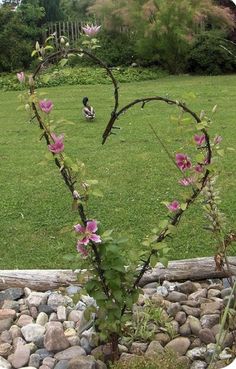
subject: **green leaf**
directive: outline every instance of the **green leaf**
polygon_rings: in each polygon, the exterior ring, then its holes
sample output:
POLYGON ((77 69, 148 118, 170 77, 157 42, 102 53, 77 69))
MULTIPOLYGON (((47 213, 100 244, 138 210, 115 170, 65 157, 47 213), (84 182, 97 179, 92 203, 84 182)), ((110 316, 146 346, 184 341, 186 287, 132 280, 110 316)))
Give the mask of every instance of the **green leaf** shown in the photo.
POLYGON ((98 180, 86 180, 86 183, 89 185, 97 185, 98 184, 98 180))
POLYGON ((159 260, 160 264, 161 262, 166 268, 168 265, 168 258, 164 257, 161 257, 159 260))
POLYGON ((180 206, 180 207, 184 212, 187 208, 187 203, 181 203, 180 206))
POLYGON ((167 226, 169 223, 167 219, 164 220, 159 223, 160 228, 162 228, 162 229, 167 227, 167 226))
POLYGON ((151 267, 154 268, 159 260, 158 256, 156 255, 152 255, 150 263, 151 267))
POLYGON ((61 59, 59 63, 61 67, 62 65, 62 67, 65 66, 67 64, 68 60, 67 58, 62 58, 64 59, 61 59))
POLYGON ((106 230, 101 236, 102 239, 109 237, 110 237, 113 232, 113 230, 106 230))

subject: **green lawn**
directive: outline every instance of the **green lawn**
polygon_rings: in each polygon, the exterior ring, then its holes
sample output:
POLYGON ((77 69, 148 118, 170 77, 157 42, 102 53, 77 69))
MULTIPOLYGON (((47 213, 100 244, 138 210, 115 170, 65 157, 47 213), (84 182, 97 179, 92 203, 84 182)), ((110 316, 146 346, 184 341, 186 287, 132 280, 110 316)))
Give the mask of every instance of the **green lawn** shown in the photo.
MULTIPOLYGON (((188 133, 179 133, 176 123, 170 117, 177 114, 176 108, 158 103, 148 104, 142 112, 137 105, 118 121, 122 129, 115 136, 111 136, 105 145, 101 146, 101 136, 108 120, 113 103, 112 87, 108 85, 96 85, 92 86, 67 86, 47 89, 43 89, 55 104, 52 116, 55 120, 62 116, 76 124, 59 127, 57 132, 65 132, 66 136, 65 144, 67 154, 86 163, 88 179, 98 179, 100 188, 104 194, 103 198, 91 197, 88 210, 89 217, 98 219, 105 229, 114 229, 115 233, 128 234, 129 238, 128 249, 142 248, 141 241, 150 231, 167 214, 166 207, 159 202, 172 200, 189 191, 175 185, 179 176, 153 135, 148 124, 151 123, 174 155, 176 151, 188 152, 194 150, 189 146, 190 138, 188 133), (96 108, 97 118, 94 124, 85 123, 81 114, 81 100, 86 94, 96 108)), ((75 252, 75 236, 72 232, 62 233, 63 227, 73 225, 79 220, 76 214, 71 211, 71 198, 56 168, 52 163, 43 164, 44 156, 48 151, 43 142, 38 140, 40 133, 36 124, 28 123, 25 112, 16 110, 19 104, 17 100, 18 92, 0 92, 0 157, 1 161, 0 182, 1 203, 0 222, 0 268, 62 268, 79 267, 76 263, 68 263, 63 258, 64 254, 75 252)), ((236 151, 227 151, 226 147, 235 147, 236 137, 236 76, 202 77, 168 77, 153 81, 125 84, 120 87, 121 105, 138 97, 161 95, 185 100, 192 109, 198 112, 203 109, 210 114, 212 108, 216 103, 219 107, 211 131, 213 136, 216 132, 223 136, 222 148, 226 148, 226 154, 219 164, 221 175, 218 183, 221 190, 222 200, 222 209, 226 214, 232 229, 235 229, 236 200, 235 189, 236 184, 235 171, 236 151), (195 100, 187 96, 190 92, 195 92, 195 100)), ((170 243, 172 259, 212 255, 214 244, 211 236, 203 229, 204 221, 200 203, 196 203, 183 218, 177 235, 170 243)), ((230 251, 235 254, 236 246, 230 251)))

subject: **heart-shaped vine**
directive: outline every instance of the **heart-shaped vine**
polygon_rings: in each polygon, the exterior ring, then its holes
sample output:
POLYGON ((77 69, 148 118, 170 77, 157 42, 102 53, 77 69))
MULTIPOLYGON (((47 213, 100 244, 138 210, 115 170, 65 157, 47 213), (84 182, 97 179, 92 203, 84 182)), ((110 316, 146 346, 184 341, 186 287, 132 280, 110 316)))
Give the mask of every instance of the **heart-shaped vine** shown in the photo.
MULTIPOLYGON (((61 48, 45 57, 45 53, 53 47, 47 45, 40 47, 38 42, 33 53, 40 57, 40 61, 33 75, 29 76, 29 88, 30 94, 26 95, 32 111, 32 120, 36 119, 42 132, 42 136, 45 140, 49 150, 52 154, 56 165, 64 181, 72 196, 73 208, 79 212, 81 222, 74 226, 75 231, 78 235, 77 249, 81 254, 85 266, 89 273, 89 280, 86 284, 87 292, 94 297, 97 302, 97 307, 90 307, 86 314, 96 313, 96 324, 100 331, 100 338, 112 342, 113 360, 118 354, 118 339, 121 334, 126 312, 132 308, 132 304, 137 301, 139 293, 138 285, 142 277, 151 264, 155 264, 160 256, 166 253, 162 242, 173 233, 174 228, 178 225, 184 213, 195 201, 204 188, 209 185, 211 178, 211 172, 209 168, 212 158, 212 148, 219 143, 216 138, 212 145, 207 129, 209 123, 206 117, 199 116, 182 102, 159 96, 139 98, 119 109, 119 91, 118 84, 111 70, 87 48, 70 48, 65 45, 65 40, 61 40, 61 48), (114 86, 114 106, 112 110, 110 119, 103 134, 102 141, 103 145, 116 128, 115 123, 122 114, 139 103, 142 108, 147 104, 153 102, 163 102, 169 105, 176 106, 183 112, 194 118, 198 131, 202 134, 194 136, 195 141, 202 154, 200 159, 193 168, 187 153, 177 153, 175 159, 171 156, 164 144, 159 138, 153 128, 153 132, 170 158, 181 173, 183 186, 191 186, 192 192, 183 205, 176 201, 166 204, 169 211, 168 219, 162 225, 150 238, 145 241, 147 248, 142 262, 138 261, 139 268, 131 263, 120 251, 119 240, 113 239, 111 230, 98 235, 98 224, 96 220, 87 218, 84 205, 89 199, 89 184, 80 177, 81 169, 80 164, 73 161, 64 153, 64 137, 55 135, 47 121, 47 117, 53 106, 50 100, 38 100, 35 88, 35 82, 41 70, 51 63, 62 61, 63 65, 69 56, 76 54, 85 55, 105 69, 114 86), (194 172, 194 176, 186 177, 185 172, 191 167, 194 172)), ((93 37, 90 42, 86 41, 87 46, 96 47, 96 42, 93 37)), ((20 75, 18 79, 24 82, 24 78, 20 75)))

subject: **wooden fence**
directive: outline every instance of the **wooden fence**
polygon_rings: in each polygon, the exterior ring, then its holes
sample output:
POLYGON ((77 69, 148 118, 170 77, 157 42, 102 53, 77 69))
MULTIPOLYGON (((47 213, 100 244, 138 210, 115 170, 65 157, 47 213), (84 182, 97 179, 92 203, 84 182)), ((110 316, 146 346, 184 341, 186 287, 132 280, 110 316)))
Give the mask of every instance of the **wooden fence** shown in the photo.
POLYGON ((69 21, 65 22, 48 23, 47 29, 44 35, 44 38, 46 38, 52 34, 56 33, 56 36, 57 40, 61 36, 66 36, 71 44, 74 44, 80 37, 81 27, 81 23, 78 21, 69 21))

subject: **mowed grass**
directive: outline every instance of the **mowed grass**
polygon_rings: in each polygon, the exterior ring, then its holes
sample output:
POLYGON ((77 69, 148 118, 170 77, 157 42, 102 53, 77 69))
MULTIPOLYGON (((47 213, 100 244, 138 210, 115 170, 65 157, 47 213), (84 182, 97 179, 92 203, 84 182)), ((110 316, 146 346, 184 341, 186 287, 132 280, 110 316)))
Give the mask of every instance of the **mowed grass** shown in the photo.
MULTIPOLYGON (((55 103, 52 117, 55 121, 62 117, 74 122, 74 125, 58 126, 57 133, 65 132, 65 150, 67 154, 82 161, 86 164, 88 179, 99 179, 99 188, 104 194, 103 198, 91 197, 87 211, 89 217, 100 221, 104 229, 114 229, 114 234, 128 235, 127 249, 135 252, 143 247, 142 240, 167 214, 166 207, 160 202, 179 199, 188 194, 189 189, 183 189, 177 184, 179 174, 174 167, 155 138, 149 126, 151 124, 173 154, 177 151, 188 152, 194 156, 190 133, 180 131, 171 116, 178 116, 177 108, 158 103, 147 104, 143 111, 137 105, 119 119, 121 129, 111 136, 105 145, 101 145, 101 137, 109 118, 113 103, 112 85, 95 85, 93 86, 66 86, 41 90, 55 103), (97 117, 94 123, 85 122, 81 113, 81 99, 87 95, 96 109, 97 117)), ((71 211, 71 197, 60 176, 53 162, 43 163, 48 150, 43 141, 39 141, 40 131, 36 123, 29 123, 25 112, 16 110, 19 104, 17 100, 18 92, 0 92, 0 157, 1 161, 0 182, 1 203, 0 222, 0 269, 21 268, 72 268, 79 267, 78 262, 70 263, 63 258, 67 253, 76 253, 75 245, 76 238, 73 232, 62 232, 65 226, 71 227, 80 220, 77 214, 71 211)), ((220 177, 218 182, 222 199, 221 208, 226 215, 231 228, 235 230, 236 200, 235 188, 236 184, 235 171, 236 151, 227 150, 227 146, 234 149, 236 140, 236 76, 202 77, 168 77, 153 81, 126 84, 120 85, 120 105, 139 97, 159 95, 186 101, 189 107, 198 112, 203 109, 210 115, 214 104, 219 105, 210 132, 212 136, 217 133, 223 136, 222 146, 227 154, 219 161, 220 177), (191 98, 192 91, 197 95, 195 99, 191 98)), ((174 238, 169 241, 171 259, 178 259, 212 255, 216 244, 211 234, 204 230, 205 221, 200 200, 185 214, 174 238)), ((236 250, 235 245, 231 250, 232 255, 236 250)))

